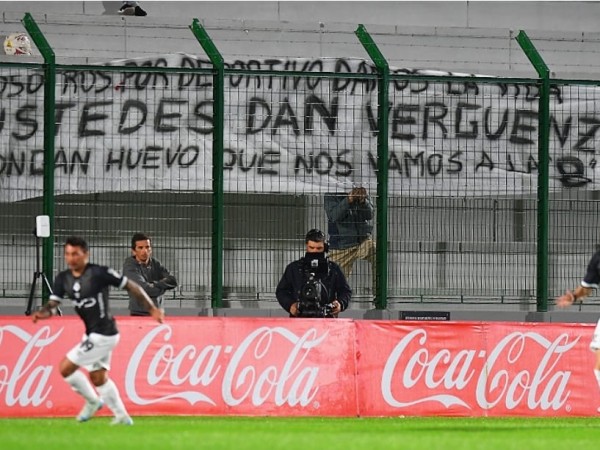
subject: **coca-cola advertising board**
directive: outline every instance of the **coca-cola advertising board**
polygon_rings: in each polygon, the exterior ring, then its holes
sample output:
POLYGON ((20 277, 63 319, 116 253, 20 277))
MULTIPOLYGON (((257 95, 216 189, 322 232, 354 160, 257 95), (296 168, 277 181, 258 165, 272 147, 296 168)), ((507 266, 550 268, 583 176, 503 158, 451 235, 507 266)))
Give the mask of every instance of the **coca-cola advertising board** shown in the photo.
POLYGON ((359 415, 368 416, 423 415, 474 416, 540 416, 595 415, 600 402, 600 395, 593 371, 595 356, 588 348, 594 326, 579 324, 500 323, 466 323, 356 321, 359 354, 357 358, 359 415))
MULTIPOLYGON (((349 415, 356 410, 355 386, 354 327, 350 321, 225 318, 170 318, 163 324, 158 324, 150 318, 128 318, 117 318, 121 339, 112 356, 110 375, 117 385, 126 406, 132 415, 155 414, 209 415, 235 414, 244 415, 308 415, 341 416, 349 415)), ((61 416, 76 415, 84 403, 70 388, 57 371, 58 362, 82 338, 83 324, 77 317, 54 318, 33 324, 29 318, 2 317, 0 321, 0 416, 61 416)))
MULTIPOLYGON (((588 346, 594 326, 578 324, 486 323, 376 321, 357 321, 342 319, 170 318, 162 325, 147 318, 118 317, 121 340, 113 353, 110 376, 116 383, 131 415, 209 415, 352 416, 441 415, 473 416, 488 415, 595 415, 600 402, 600 395, 593 372, 594 356, 588 346)), ((64 381, 57 370, 58 362, 82 337, 83 323, 71 315, 33 323, 27 317, 0 317, 0 416, 75 416, 84 402, 64 381)))

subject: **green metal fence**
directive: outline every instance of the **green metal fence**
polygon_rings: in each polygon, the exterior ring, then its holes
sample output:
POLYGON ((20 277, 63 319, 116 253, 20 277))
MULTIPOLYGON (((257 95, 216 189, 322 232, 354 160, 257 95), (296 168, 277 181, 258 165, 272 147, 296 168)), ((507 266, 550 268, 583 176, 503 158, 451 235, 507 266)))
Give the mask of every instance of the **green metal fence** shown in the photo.
POLYGON ((33 229, 36 214, 51 215, 52 237, 44 242, 44 272, 50 277, 63 266, 61 247, 66 235, 81 234, 90 240, 94 260, 120 269, 135 231, 151 233, 155 254, 180 280, 172 299, 198 306, 258 306, 275 302, 274 290, 286 264, 303 253, 303 236, 309 228, 327 229, 324 195, 348 192, 355 186, 366 187, 375 206, 374 229, 377 265, 357 261, 350 279, 354 308, 396 308, 406 303, 449 302, 480 304, 514 303, 546 311, 549 299, 578 281, 595 244, 598 191, 594 187, 596 116, 600 84, 573 80, 549 80, 542 60, 523 32, 518 41, 539 72, 540 79, 510 79, 407 71, 390 67, 363 26, 355 33, 372 61, 345 58, 226 62, 197 20, 192 23, 190 38, 196 37, 208 57, 175 54, 169 57, 85 66, 55 64, 50 46, 28 14, 23 23, 45 57, 44 64, 0 63, 0 201, 3 210, 0 226, 0 293, 3 297, 26 298, 35 266, 33 229))

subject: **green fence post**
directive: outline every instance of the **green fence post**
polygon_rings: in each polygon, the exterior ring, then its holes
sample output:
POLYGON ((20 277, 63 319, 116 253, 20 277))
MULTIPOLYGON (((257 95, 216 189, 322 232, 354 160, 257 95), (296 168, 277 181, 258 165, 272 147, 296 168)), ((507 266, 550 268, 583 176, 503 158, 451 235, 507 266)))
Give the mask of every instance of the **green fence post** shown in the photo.
MULTIPOLYGON (((47 278, 51 280, 53 276, 54 225, 55 208, 54 195, 55 118, 56 69, 55 54, 48 42, 30 13, 26 13, 21 22, 31 37, 34 43, 44 59, 44 132, 43 137, 44 145, 43 194, 43 214, 49 216, 50 226, 50 237, 43 239, 42 250, 42 269, 47 278)), ((49 294, 47 287, 42 282, 42 299, 44 303, 48 300, 49 294)))
POLYGON ((378 96, 377 169, 377 199, 376 204, 377 208, 376 219, 377 240, 376 253, 376 300, 375 304, 377 309, 386 309, 387 305, 388 247, 388 164, 388 152, 389 80, 389 65, 365 27, 361 23, 355 32, 360 42, 377 68, 379 78, 378 89, 378 96))
POLYGON ((548 308, 548 287, 549 221, 549 148, 550 114, 550 71, 539 53, 525 32, 521 30, 516 38, 517 41, 537 72, 541 80, 539 104, 538 149, 539 168, 537 198, 538 205, 537 214, 538 221, 537 228, 537 275, 536 279, 537 285, 536 295, 538 312, 546 312, 548 308))
POLYGON ((213 182, 212 215, 211 294, 211 308, 218 308, 222 306, 223 288, 223 264, 224 230, 224 146, 224 59, 209 36, 196 17, 189 27, 214 66, 213 79, 213 119, 214 123, 213 136, 213 182))

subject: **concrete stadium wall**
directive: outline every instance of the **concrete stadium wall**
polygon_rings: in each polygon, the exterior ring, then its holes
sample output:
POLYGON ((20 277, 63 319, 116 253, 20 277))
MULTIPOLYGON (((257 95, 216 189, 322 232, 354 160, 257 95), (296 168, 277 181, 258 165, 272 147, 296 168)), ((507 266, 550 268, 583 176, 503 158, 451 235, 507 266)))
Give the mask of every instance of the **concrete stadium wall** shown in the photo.
POLYGON ((0 2, 1 17, 0 34, 19 30, 24 12, 31 12, 55 49, 59 60, 76 59, 93 62, 177 52, 200 53, 200 48, 188 28, 193 17, 201 20, 227 60, 269 57, 367 57, 353 33, 359 23, 365 24, 392 65, 400 67, 434 69, 495 75, 536 76, 530 64, 514 39, 520 29, 526 30, 556 76, 563 78, 576 77, 595 77, 599 67, 600 27, 597 18, 600 11, 600 2, 375 2, 367 1, 347 2, 342 9, 339 2, 167 2, 141 2, 149 15, 145 17, 121 17, 116 14, 121 2, 0 2))
MULTIPOLYGON (((600 31, 600 25, 597 19, 600 6, 597 2, 581 1, 526 1, 522 2, 500 1, 404 1, 394 2, 360 1, 345 2, 343 9, 338 1, 184 1, 141 1, 140 5, 149 13, 145 19, 174 18, 224 19, 252 21, 261 20, 288 23, 315 22, 330 23, 360 23, 377 25, 480 28, 534 29, 554 32, 565 31, 600 31)), ((17 2, 0 2, 0 9, 5 13, 22 13, 97 16, 114 16, 121 5, 120 1, 63 1, 41 2, 21 1, 17 2)))

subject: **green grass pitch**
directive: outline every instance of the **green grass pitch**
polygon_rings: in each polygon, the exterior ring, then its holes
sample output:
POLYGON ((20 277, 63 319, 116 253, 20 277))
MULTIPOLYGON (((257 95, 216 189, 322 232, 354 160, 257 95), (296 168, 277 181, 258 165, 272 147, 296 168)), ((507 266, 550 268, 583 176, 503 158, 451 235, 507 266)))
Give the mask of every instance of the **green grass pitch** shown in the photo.
POLYGON ((111 426, 109 418, 99 417, 81 425, 71 418, 29 419, 0 419, 0 448, 4 450, 66 450, 73 449, 98 450, 157 449, 299 449, 303 450, 322 449, 438 449, 457 450, 470 449, 501 450, 512 449, 525 450, 588 449, 597 448, 600 441, 600 418, 388 418, 292 418, 270 417, 171 417, 134 417, 134 426, 111 426))

